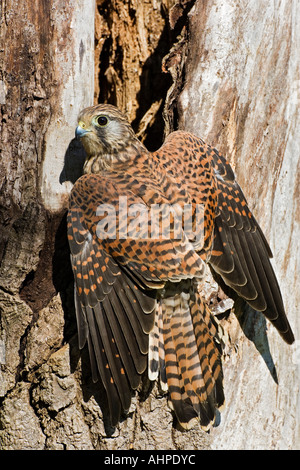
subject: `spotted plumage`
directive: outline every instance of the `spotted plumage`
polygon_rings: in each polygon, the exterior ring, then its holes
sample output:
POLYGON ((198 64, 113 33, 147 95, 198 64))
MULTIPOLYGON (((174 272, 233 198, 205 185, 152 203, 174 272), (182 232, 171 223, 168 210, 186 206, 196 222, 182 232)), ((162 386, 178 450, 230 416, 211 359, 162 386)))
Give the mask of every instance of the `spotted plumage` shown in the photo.
POLYGON ((222 329, 202 299, 199 284, 204 277, 207 264, 232 289, 255 309, 263 312, 274 325, 287 343, 292 343, 294 338, 286 317, 278 284, 269 260, 272 252, 250 210, 229 164, 217 151, 195 136, 183 131, 172 132, 158 151, 150 153, 137 138, 127 120, 118 109, 110 105, 100 105, 82 110, 76 134, 81 139, 87 154, 83 175, 75 184, 71 194, 68 216, 68 233, 75 284, 75 299, 80 349, 87 343, 90 356, 93 380, 101 379, 106 389, 112 425, 118 424, 122 410, 128 410, 133 390, 139 386, 141 375, 147 368, 150 380, 159 379, 163 390, 168 390, 172 407, 179 422, 184 429, 190 429, 197 421, 206 430, 214 422, 217 410, 224 403, 222 363, 222 329))

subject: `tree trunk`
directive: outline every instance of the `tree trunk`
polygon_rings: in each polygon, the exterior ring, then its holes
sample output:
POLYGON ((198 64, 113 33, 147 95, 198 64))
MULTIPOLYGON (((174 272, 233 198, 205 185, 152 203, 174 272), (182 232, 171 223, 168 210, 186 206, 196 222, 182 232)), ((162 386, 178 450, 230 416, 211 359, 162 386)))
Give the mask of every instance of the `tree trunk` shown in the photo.
MULTIPOLYGON (((94 1, 89 0, 80 5, 74 0, 67 2, 61 0, 41 1, 20 1, 2 0, 1 5, 1 78, 0 84, 1 118, 0 203, 1 207, 0 256, 0 315, 0 391, 1 401, 0 449, 38 449, 68 446, 54 431, 63 416, 52 419, 51 415, 67 405, 60 404, 55 411, 51 399, 58 401, 62 390, 68 395, 64 384, 72 379, 68 356, 63 369, 51 369, 57 356, 62 357, 68 346, 64 346, 75 330, 67 326, 74 323, 73 312, 68 314, 68 303, 72 305, 70 288, 72 281, 64 223, 70 185, 65 176, 68 145, 78 156, 78 163, 82 157, 81 150, 72 142, 79 109, 93 103, 94 19, 94 1)), ((69 177, 74 178, 80 174, 80 164, 69 177)), ((72 441, 71 432, 65 437, 72 441)))
POLYGON ((267 325, 267 334, 261 317, 247 310, 239 319, 243 332, 231 313, 229 331, 231 341, 224 364, 226 406, 219 425, 211 434, 210 447, 220 449, 288 449, 300 447, 299 422, 299 317, 300 294, 298 286, 300 259, 299 231, 300 227, 299 208, 300 147, 299 142, 300 120, 300 82, 299 78, 300 16, 299 2, 291 0, 277 2, 265 1, 263 12, 259 0, 236 2, 196 2, 190 14, 190 39, 185 72, 186 82, 178 98, 179 126, 194 133, 218 148, 230 161, 252 209, 270 243, 274 257, 273 264, 280 283, 288 317, 294 330, 296 341, 292 347, 285 345, 273 327, 267 325))
MULTIPOLYGON (((299 322, 297 318, 300 296, 297 284, 300 256, 299 180, 300 93, 299 88, 300 9, 297 0, 266 1, 262 12, 260 1, 153 0, 149 1, 96 0, 82 2, 57 0, 16 2, 1 0, 1 68, 0 87, 1 119, 0 202, 1 208, 0 231, 0 449, 299 449, 299 322), (110 102, 125 112, 140 137, 150 150, 158 149, 166 134, 177 128, 189 130, 219 149, 232 164, 250 205, 270 242, 288 316, 296 337, 295 345, 288 347, 261 316, 239 304, 219 317, 229 336, 224 356, 224 369, 226 405, 216 426, 207 434, 199 428, 183 433, 174 426, 166 398, 144 378, 142 387, 135 395, 128 415, 115 430, 109 427, 102 384, 92 384, 87 352, 78 350, 73 299, 73 282, 66 236, 65 216, 70 188, 80 174, 84 154, 81 147, 73 138, 78 111, 94 102, 110 102)), ((217 313, 224 295, 208 275, 204 293, 217 313)))

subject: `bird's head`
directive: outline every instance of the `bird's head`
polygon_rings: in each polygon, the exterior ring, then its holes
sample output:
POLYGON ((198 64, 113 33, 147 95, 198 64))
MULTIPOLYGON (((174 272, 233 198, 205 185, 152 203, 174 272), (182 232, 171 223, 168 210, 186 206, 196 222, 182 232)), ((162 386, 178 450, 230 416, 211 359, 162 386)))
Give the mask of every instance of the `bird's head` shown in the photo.
POLYGON ((133 141, 138 141, 132 128, 124 115, 114 106, 106 104, 99 105, 90 107, 83 109, 79 115, 77 128, 75 134, 82 142, 88 157, 96 155, 116 155, 131 145, 133 141))

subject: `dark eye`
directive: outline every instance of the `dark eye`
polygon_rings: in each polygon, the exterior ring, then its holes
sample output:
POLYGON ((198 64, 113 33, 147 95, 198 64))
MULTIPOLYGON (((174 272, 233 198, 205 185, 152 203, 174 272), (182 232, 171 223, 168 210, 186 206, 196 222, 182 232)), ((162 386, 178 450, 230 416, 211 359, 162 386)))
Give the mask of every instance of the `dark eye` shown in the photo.
POLYGON ((97 124, 102 127, 107 125, 108 121, 108 118, 105 116, 101 115, 96 118, 96 120, 97 124))

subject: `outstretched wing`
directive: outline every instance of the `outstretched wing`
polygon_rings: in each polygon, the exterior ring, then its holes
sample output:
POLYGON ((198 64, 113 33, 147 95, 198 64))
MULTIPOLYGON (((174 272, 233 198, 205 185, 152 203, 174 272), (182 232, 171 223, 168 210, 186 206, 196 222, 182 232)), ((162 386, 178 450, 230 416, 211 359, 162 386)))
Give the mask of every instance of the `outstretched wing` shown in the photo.
POLYGON ((271 321, 285 341, 290 344, 295 340, 286 316, 279 286, 273 269, 270 260, 272 253, 263 233, 248 206, 242 191, 235 179, 235 176, 228 162, 214 150, 213 157, 213 163, 217 181, 218 209, 215 224, 214 239, 211 256, 209 262, 215 272, 219 274, 227 285, 250 304, 255 310, 263 312, 267 318, 271 321))
MULTIPOLYGON (((129 236, 122 239, 112 230, 119 228, 124 233, 124 220, 121 220, 119 194, 127 195, 127 204, 137 204, 146 206, 142 200, 124 188, 99 175, 84 175, 75 184, 71 195, 68 216, 68 235, 75 282, 75 301, 80 349, 87 341, 94 381, 100 376, 103 383, 106 388, 112 424, 115 425, 119 420, 121 410, 129 410, 132 389, 136 389, 140 381, 140 376, 146 368, 149 345, 149 333, 153 327, 156 304, 156 290, 163 287, 168 279, 178 280, 203 274, 204 264, 186 239, 176 240, 165 239, 155 240, 145 237, 143 231, 137 239, 129 236), (107 239, 99 231, 99 222, 107 228, 107 239), (105 209, 105 219, 101 207, 105 209)), ((128 213, 127 225, 133 230, 134 211, 131 217, 128 213)), ((151 221, 146 221, 145 230, 151 221)))
POLYGON ((138 387, 140 380, 140 375, 147 367, 148 335, 153 326, 155 309, 155 298, 148 290, 144 290, 135 284, 132 280, 103 248, 86 227, 82 211, 76 206, 71 207, 68 216, 68 232, 75 283, 75 302, 79 342, 79 347, 83 348, 87 341, 89 351, 93 380, 97 382, 99 375, 106 390, 112 425, 116 425, 119 420, 122 409, 128 410, 131 400, 132 390, 138 387))

